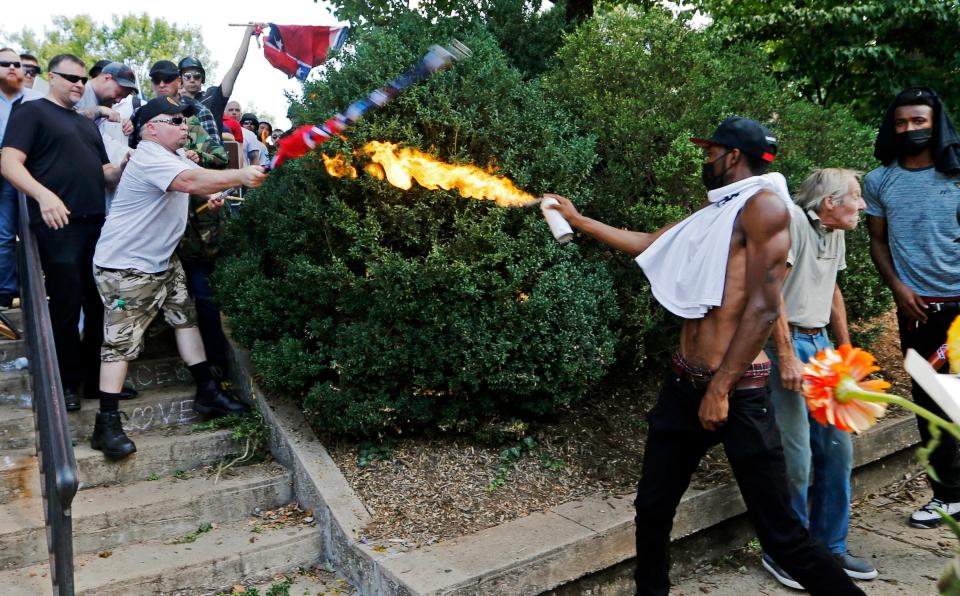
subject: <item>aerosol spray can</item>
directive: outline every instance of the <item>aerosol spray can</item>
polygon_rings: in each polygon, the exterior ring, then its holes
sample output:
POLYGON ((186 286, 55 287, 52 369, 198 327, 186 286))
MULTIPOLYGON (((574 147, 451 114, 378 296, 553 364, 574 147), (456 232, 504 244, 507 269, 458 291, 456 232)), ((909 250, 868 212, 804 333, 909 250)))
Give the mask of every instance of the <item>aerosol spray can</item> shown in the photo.
POLYGON ((948 348, 947 344, 943 344, 932 356, 928 357, 928 361, 933 368, 939 372, 940 368, 947 363, 948 359, 947 352, 948 348))
POLYGON ((541 199, 540 207, 544 217, 554 237, 559 243, 564 244, 570 242, 573 238, 574 234, 572 229, 568 222, 557 210, 548 208, 549 205, 557 205, 560 203, 556 199, 545 197, 541 199))

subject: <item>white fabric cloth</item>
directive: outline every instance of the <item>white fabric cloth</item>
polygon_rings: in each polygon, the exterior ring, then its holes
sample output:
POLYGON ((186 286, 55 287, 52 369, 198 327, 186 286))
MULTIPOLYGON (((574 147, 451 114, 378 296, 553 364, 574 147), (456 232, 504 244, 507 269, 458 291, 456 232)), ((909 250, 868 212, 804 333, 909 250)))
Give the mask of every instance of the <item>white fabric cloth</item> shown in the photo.
POLYGON ((251 164, 251 154, 255 152, 259 155, 259 147, 260 143, 257 138, 256 134, 246 128, 242 128, 243 140, 242 146, 243 162, 244 167, 251 164))
POLYGON ((754 176, 708 192, 709 205, 699 210, 667 231, 637 257, 636 261, 649 279, 654 297, 671 313, 687 319, 702 318, 710 309, 721 304, 734 222, 747 200, 761 191, 771 191, 784 201, 788 209, 792 203, 785 179, 780 173, 770 173, 760 176, 754 176))
MULTIPOLYGON (((112 165, 119 167, 126 155, 132 151, 129 146, 129 136, 122 133, 122 123, 112 122, 105 118, 101 118, 97 123, 105 149, 112 165)), ((133 110, 133 94, 128 96, 113 106, 123 119, 131 119, 133 110)), ((105 193, 106 209, 109 213, 116 192, 108 188, 105 193)))

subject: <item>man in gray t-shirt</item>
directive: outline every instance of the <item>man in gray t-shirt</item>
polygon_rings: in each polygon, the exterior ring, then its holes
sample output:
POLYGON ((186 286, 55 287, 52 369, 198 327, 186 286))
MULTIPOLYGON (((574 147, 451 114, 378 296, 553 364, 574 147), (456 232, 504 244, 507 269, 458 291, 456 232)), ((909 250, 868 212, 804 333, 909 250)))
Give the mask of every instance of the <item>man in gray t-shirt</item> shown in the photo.
MULTIPOLYGON (((853 455, 850 433, 831 425, 825 427, 811 416, 801 392, 804 363, 821 351, 835 346, 827 334, 827 325, 838 344, 850 344, 844 300, 837 281, 838 273, 846 268, 845 231, 855 229, 864 206, 857 171, 828 168, 813 172, 800 186, 791 209, 791 246, 787 259, 790 268, 783 287, 783 305, 765 350, 772 363, 770 387, 776 422, 782 439, 791 504, 795 512, 808 528, 812 537, 827 547, 848 575, 856 579, 869 580, 878 577, 878 571, 865 560, 852 556, 847 547, 853 455)), ((782 583, 795 588, 800 586, 764 553, 762 564, 782 583)))
MULTIPOLYGON (((104 341, 101 351, 99 395, 102 404, 117 404, 129 363, 140 354, 146 329, 159 312, 163 312, 165 319, 175 330, 179 352, 198 385, 194 408, 198 413, 218 415, 244 413, 249 408, 223 393, 214 381, 197 326, 195 309, 187 291, 184 272, 174 253, 186 226, 189 194, 211 194, 241 185, 257 187, 266 176, 260 167, 220 171, 201 168, 185 157, 181 148, 187 139, 187 114, 193 108, 171 96, 155 98, 137 112, 137 132, 140 142, 119 183, 112 208, 103 227, 94 256, 94 276, 104 308, 104 341)), ((124 434, 117 411, 102 411, 97 416, 91 446, 103 452, 109 459, 121 459, 136 451, 135 444, 124 434)), ((206 208, 219 209, 223 204, 222 199, 210 199, 206 208)))
MULTIPOLYGON (((960 140, 947 113, 936 94, 927 87, 912 87, 899 93, 888 109, 877 136, 875 155, 884 165, 868 173, 863 183, 872 259, 896 301, 902 351, 913 348, 927 359, 945 343, 947 329, 960 310, 960 140)), ((910 516, 910 526, 925 528, 939 525, 943 520, 935 509, 940 508, 953 515, 960 513, 960 445, 945 433, 939 445, 930 455, 930 463, 939 479, 929 478, 933 491, 933 500, 910 516)), ((914 383, 912 394, 916 403, 942 416, 943 412, 929 396, 914 383)), ((927 424, 918 419, 920 434, 925 443, 930 437, 927 424)))

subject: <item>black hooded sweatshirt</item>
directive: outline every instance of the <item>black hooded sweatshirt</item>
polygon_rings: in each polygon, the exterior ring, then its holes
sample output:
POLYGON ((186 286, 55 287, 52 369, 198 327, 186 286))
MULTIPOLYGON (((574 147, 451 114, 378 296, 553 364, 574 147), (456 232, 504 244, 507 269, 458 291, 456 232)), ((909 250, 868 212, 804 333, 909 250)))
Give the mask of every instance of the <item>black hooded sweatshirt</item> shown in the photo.
POLYGON ((949 175, 960 174, 960 139, 948 114, 936 93, 930 87, 910 87, 900 92, 888 108, 876 138, 874 156, 886 167, 900 155, 894 125, 894 113, 896 108, 907 105, 927 105, 934 109, 933 119, 934 127, 932 141, 936 171, 949 175))

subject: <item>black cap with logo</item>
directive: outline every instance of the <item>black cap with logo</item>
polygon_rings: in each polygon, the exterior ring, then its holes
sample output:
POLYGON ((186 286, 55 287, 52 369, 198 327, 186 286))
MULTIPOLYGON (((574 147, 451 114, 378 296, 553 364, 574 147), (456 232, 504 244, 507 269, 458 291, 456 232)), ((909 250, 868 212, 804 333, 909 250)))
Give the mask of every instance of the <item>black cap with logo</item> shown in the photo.
POLYGON ((239 120, 241 125, 248 123, 252 123, 255 127, 259 126, 259 122, 257 116, 252 113, 244 113, 239 120))
POLYGON ((162 96, 151 100, 143 105, 134 116, 134 121, 135 129, 130 138, 130 143, 131 147, 135 147, 139 140, 140 132, 142 126, 152 119, 159 115, 171 115, 182 114, 186 116, 190 116, 194 115, 194 109, 193 105, 180 101, 179 99, 171 96, 162 96))
POLYGON ((752 119, 732 115, 721 122, 710 139, 694 138, 689 139, 694 143, 705 148, 716 145, 739 149, 745 153, 768 162, 773 162, 777 153, 777 140, 769 129, 752 119))

